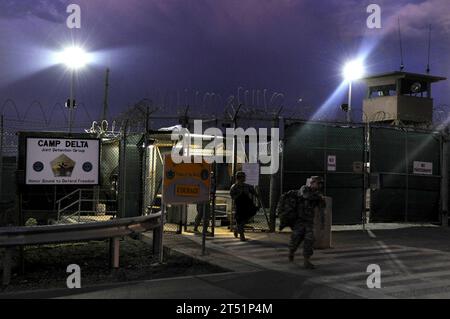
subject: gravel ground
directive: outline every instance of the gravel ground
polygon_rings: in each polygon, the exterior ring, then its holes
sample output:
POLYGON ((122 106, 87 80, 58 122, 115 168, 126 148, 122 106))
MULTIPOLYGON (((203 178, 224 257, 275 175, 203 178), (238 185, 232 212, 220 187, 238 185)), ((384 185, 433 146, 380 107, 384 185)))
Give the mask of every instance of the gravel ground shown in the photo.
POLYGON ((224 272, 224 269, 191 258, 187 256, 172 252, 165 258, 165 262, 160 266, 153 257, 151 246, 141 241, 127 238, 121 241, 120 269, 112 271, 109 267, 109 245, 107 241, 92 241, 88 243, 64 244, 35 247, 29 247, 25 249, 25 273, 21 274, 17 268, 13 270, 12 282, 8 287, 0 288, 0 292, 13 292, 39 289, 66 288, 66 279, 70 274, 65 272, 69 264, 78 264, 81 269, 81 285, 85 287, 93 285, 139 280, 146 280, 162 278, 224 272))

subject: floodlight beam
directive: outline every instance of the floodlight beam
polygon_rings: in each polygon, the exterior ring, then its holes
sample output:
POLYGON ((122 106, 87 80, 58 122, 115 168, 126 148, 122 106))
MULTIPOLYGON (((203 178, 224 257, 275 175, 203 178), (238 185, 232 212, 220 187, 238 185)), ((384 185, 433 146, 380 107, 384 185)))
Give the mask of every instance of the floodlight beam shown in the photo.
POLYGON ((364 75, 364 68, 363 61, 359 59, 358 60, 354 60, 349 62, 344 66, 343 73, 344 80, 348 82, 349 85, 348 100, 347 122, 350 123, 352 120, 352 82, 356 80, 361 79, 364 75))

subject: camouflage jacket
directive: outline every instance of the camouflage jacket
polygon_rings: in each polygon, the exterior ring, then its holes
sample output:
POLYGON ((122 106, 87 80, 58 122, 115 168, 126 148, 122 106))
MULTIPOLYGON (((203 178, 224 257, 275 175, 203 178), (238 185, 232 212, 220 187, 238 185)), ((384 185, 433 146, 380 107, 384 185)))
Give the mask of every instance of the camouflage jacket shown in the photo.
POLYGON ((252 199, 256 194, 254 187, 248 184, 244 183, 240 184, 236 183, 231 186, 230 192, 230 196, 231 196, 233 200, 235 200, 240 196, 243 194, 248 197, 252 199))
POLYGON ((318 208, 321 215, 322 221, 324 217, 324 211, 326 204, 324 199, 321 193, 313 190, 305 185, 300 188, 299 193, 299 198, 300 202, 297 208, 299 221, 306 223, 314 223, 315 212, 318 208))
POLYGON ((244 183, 240 184, 237 183, 232 186, 230 190, 230 194, 233 200, 233 204, 234 208, 236 221, 239 223, 243 222, 243 223, 247 222, 249 218, 253 217, 257 210, 255 203, 256 192, 253 186, 244 183))

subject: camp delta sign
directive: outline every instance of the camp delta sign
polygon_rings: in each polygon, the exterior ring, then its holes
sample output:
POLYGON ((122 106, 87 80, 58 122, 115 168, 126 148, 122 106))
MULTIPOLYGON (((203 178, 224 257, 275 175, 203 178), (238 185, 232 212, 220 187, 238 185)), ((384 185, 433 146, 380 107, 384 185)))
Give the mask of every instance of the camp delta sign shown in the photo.
POLYGON ((26 144, 26 184, 31 185, 98 185, 99 181, 99 161, 100 143, 98 139, 73 139, 51 138, 32 138, 28 137, 26 144))

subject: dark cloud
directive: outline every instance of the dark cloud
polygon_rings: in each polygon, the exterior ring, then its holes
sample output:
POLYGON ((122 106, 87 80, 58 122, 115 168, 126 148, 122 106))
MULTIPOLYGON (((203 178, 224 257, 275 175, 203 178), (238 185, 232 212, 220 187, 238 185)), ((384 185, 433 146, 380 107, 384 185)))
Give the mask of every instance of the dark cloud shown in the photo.
MULTIPOLYGON (((68 30, 65 24, 67 1, 20 0, 0 0, 0 17, 27 18, 0 21, 0 29, 8 31, 9 35, 4 37, 25 48, 30 47, 30 43, 52 49, 65 44, 74 37, 84 43, 89 50, 107 52, 101 57, 101 66, 82 73, 87 77, 82 80, 77 94, 87 103, 98 104, 102 99, 102 80, 105 66, 111 67, 111 109, 117 111, 155 91, 182 91, 186 88, 208 92, 214 91, 224 95, 235 94, 237 88, 268 90, 286 93, 285 108, 296 108, 301 97, 305 106, 319 107, 341 83, 341 66, 349 58, 357 56, 361 50, 368 52, 367 63, 371 72, 384 72, 399 69, 399 55, 396 22, 399 15, 403 25, 405 62, 408 71, 424 72, 427 58, 427 23, 433 22, 433 41, 431 58, 432 72, 450 77, 450 61, 447 53, 450 48, 450 7, 447 0, 378 0, 382 10, 383 29, 368 31, 366 21, 368 14, 365 9, 373 0, 96 0, 76 0, 82 10, 82 30, 68 30)), ((62 70, 56 66, 52 72, 43 70, 39 75, 17 83, 5 90, 8 96, 23 96, 22 89, 26 86, 28 99, 48 97, 49 103, 66 99, 67 78, 60 82, 60 89, 52 95, 38 84, 55 82, 62 70)), ((11 83, 11 77, 17 73, 17 66, 32 59, 22 53, 26 50, 18 49, 3 58, 2 65, 6 65, 11 76, 5 76, 4 70, 0 81, 11 83)), ((435 93, 436 103, 445 103, 450 99, 448 83, 438 84, 435 93)), ((355 93, 355 107, 359 107, 364 91, 363 85, 355 93)), ((4 41, 0 46, 0 59, 12 46, 4 41)), ((338 106, 342 101, 340 96, 331 103, 338 106)))
POLYGON ((14 18, 37 17, 37 18, 52 22, 59 22, 64 21, 66 8, 68 2, 64 0, 2 0, 0 3, 0 18, 14 18))

